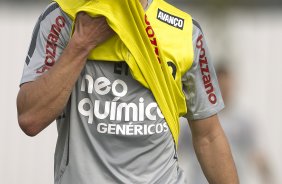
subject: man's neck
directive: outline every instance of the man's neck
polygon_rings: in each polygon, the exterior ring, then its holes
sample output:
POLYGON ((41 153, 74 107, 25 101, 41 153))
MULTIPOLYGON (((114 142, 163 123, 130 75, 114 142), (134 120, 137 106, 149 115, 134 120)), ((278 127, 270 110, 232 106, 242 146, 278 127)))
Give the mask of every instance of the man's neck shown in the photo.
POLYGON ((145 8, 146 8, 148 4, 148 0, 140 0, 140 2, 145 10, 145 8))

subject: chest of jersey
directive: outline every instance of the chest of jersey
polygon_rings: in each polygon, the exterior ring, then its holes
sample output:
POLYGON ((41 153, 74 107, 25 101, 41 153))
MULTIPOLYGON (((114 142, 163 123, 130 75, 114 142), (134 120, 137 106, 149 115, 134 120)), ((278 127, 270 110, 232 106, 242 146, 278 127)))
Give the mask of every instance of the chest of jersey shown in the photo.
MULTIPOLYGON (((117 174, 116 179, 113 183, 131 183, 132 179, 142 180, 141 176, 145 175, 150 177, 143 178, 144 180, 152 180, 157 179, 156 176, 170 179, 170 176, 164 176, 155 173, 162 173, 163 170, 176 170, 175 149, 172 135, 166 122, 150 90, 146 88, 133 79, 125 62, 113 63, 115 62, 93 61, 88 61, 77 82, 71 97, 70 107, 69 132, 70 136, 69 145, 70 159, 69 168, 75 169, 80 174, 79 170, 87 168, 88 171, 93 171, 101 177, 102 183, 105 183, 105 178, 111 178, 113 173, 117 174), (93 164, 86 164, 76 155, 81 155, 93 164), (154 168, 154 174, 151 172, 154 168), (125 179, 123 174, 126 175, 125 179)), ((66 126, 67 122, 62 122, 62 126, 66 126)), ((169 172, 174 174, 174 171, 169 172)))
POLYGON ((150 90, 147 89, 131 77, 128 65, 124 62, 112 63, 114 62, 92 61, 88 61, 86 66, 78 80, 76 85, 75 92, 73 93, 80 118, 84 124, 87 124, 94 135, 99 134, 106 134, 122 136, 136 136, 134 138, 157 134, 169 133, 169 129, 159 108, 150 90))

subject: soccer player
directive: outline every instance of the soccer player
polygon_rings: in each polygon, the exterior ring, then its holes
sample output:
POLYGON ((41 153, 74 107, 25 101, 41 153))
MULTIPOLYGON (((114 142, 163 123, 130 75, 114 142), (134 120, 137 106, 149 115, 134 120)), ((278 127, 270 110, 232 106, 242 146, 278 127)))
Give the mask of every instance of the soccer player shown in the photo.
MULTIPOLYGON (((17 101, 19 125, 27 135, 34 136, 56 120, 58 129, 58 137, 55 155, 55 184, 75 184, 112 183, 185 184, 186 180, 182 170, 178 167, 176 142, 151 90, 146 88, 134 79, 130 68, 125 61, 129 53, 123 53, 120 45, 113 45, 104 49, 105 54, 100 56, 109 61, 88 59, 89 53, 94 49, 101 49, 97 55, 102 53, 102 45, 111 39, 116 39, 117 35, 108 25, 104 17, 92 18, 85 13, 79 13, 76 18, 74 30, 72 30, 73 20, 61 9, 57 3, 51 3, 41 15, 35 27, 31 43, 26 60, 17 101), (124 62, 110 62, 119 58, 124 58, 124 62)), ((194 20, 189 28, 189 20, 183 18, 186 14, 161 0, 140 0, 150 21, 155 22, 154 27, 165 54, 167 64, 171 68, 173 77, 181 76, 188 109, 187 117, 189 121, 193 135, 193 143, 203 170, 209 182, 219 184, 237 184, 238 180, 236 170, 228 144, 217 117, 217 113, 224 107, 223 103, 204 37, 200 27, 194 20), (178 63, 189 55, 194 57, 192 65, 187 71, 182 71, 178 63), (193 46, 194 54, 181 50, 191 42, 193 46), (184 30, 191 30, 191 40, 188 34, 184 30)))

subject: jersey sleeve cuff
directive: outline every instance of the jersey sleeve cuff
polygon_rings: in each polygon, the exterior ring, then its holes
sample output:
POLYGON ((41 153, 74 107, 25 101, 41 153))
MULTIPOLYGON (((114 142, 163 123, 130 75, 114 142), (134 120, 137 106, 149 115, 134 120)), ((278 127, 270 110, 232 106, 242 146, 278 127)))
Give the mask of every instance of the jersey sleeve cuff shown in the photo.
POLYGON ((224 103, 221 103, 216 106, 212 108, 205 111, 200 112, 192 114, 187 113, 186 117, 188 121, 199 120, 207 118, 217 114, 224 109, 225 106, 224 103))

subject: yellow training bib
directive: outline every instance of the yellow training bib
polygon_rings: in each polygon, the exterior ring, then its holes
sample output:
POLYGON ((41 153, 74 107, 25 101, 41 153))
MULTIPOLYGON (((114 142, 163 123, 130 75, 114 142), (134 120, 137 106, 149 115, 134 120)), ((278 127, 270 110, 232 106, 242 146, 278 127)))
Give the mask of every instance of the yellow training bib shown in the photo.
POLYGON ((90 52, 89 59, 93 60, 119 62, 126 61, 129 66, 132 76, 144 86, 151 90, 161 110, 170 129, 176 144, 178 143, 179 129, 179 116, 185 114, 187 110, 185 99, 182 89, 181 76, 192 66, 193 58, 192 29, 193 29, 192 18, 187 14, 168 4, 162 0, 154 0, 145 13, 143 8, 138 0, 116 0, 112 1, 106 0, 55 0, 60 6, 63 11, 69 15, 74 21, 77 13, 83 11, 94 17, 101 16, 105 16, 109 25, 116 33, 116 35, 90 52))

